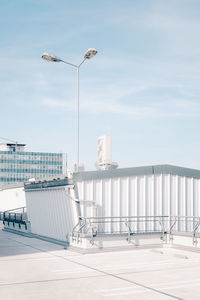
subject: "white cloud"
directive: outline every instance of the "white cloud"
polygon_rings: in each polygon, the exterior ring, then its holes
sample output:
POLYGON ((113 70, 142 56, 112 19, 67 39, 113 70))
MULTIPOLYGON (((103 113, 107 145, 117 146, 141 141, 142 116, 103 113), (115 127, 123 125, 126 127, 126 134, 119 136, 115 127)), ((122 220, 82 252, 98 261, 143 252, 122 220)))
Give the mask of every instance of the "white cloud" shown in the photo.
MULTIPOLYGON (((119 95, 115 98, 108 98, 108 96, 102 98, 97 96, 92 98, 90 97, 81 97, 80 108, 82 113, 98 115, 101 114, 114 114, 123 115, 129 117, 143 118, 150 117, 156 118, 175 117, 183 117, 200 116, 200 103, 186 99, 174 99, 173 97, 170 99, 167 98, 159 102, 158 100, 154 101, 146 101, 146 103, 134 103, 134 101, 130 104, 126 104, 121 100, 119 95)), ((41 101, 41 104, 52 109, 58 109, 59 113, 62 113, 63 111, 67 111, 76 113, 77 109, 77 104, 76 100, 61 100, 50 98, 46 98, 41 101)))
MULTIPOLYGON (((81 105, 81 111, 85 113, 92 114, 116 114, 134 116, 139 117, 147 115, 151 115, 153 111, 150 107, 131 107, 127 105, 122 104, 117 101, 109 100, 103 100, 105 101, 91 99, 83 100, 82 98, 81 105)), ((77 108, 76 109, 76 104, 73 100, 67 101, 61 101, 53 99, 46 99, 42 101, 43 106, 44 105, 53 108, 60 108, 62 112, 63 110, 76 112, 77 108)))
MULTIPOLYGON (((151 115, 153 112, 152 107, 143 105, 139 106, 136 106, 128 104, 123 103, 123 98, 134 96, 143 91, 149 88, 144 86, 139 86, 131 88, 127 88, 126 86, 122 87, 119 85, 110 84, 112 85, 107 85, 103 91, 98 92, 95 90, 92 94, 92 96, 88 96, 87 92, 82 91, 81 95, 80 104, 80 108, 82 112, 90 114, 107 114, 107 113, 131 116, 139 117, 144 116, 151 115)), ((51 108, 56 108, 67 111, 76 112, 77 108, 77 101, 75 96, 75 100, 69 99, 71 100, 61 100, 49 97, 42 100, 41 101, 42 104, 51 108)))

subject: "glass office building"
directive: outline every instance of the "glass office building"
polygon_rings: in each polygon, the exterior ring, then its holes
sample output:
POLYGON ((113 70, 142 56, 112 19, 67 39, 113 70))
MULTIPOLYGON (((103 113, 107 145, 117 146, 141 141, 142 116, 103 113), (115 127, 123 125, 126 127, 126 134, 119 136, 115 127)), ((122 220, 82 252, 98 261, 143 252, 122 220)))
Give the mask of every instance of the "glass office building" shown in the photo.
POLYGON ((42 178, 43 179, 52 176, 58 176, 66 173, 66 154, 60 153, 29 152, 25 151, 25 144, 15 144, 7 143, 5 144, 0 144, 0 184, 4 184, 20 182, 25 182, 32 178, 38 179, 42 178))

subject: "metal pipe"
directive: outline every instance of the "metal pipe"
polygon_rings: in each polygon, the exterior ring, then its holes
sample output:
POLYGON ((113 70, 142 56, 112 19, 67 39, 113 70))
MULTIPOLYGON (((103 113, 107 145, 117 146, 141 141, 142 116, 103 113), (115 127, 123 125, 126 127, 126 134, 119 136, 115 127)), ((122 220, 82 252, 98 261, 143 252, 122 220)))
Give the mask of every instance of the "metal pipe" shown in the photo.
POLYGON ((62 62, 71 66, 75 67, 77 70, 77 171, 79 170, 80 154, 80 91, 80 83, 79 85, 80 79, 80 68, 85 61, 87 59, 85 59, 78 65, 76 65, 63 60, 59 60, 62 62))
POLYGON ((79 95, 79 72, 80 64, 79 67, 77 69, 77 171, 79 171, 79 145, 80 147, 79 142, 80 129, 79 118, 80 110, 79 95))
POLYGON ((80 109, 79 108, 79 70, 81 66, 85 61, 87 58, 87 60, 92 58, 93 57, 97 54, 97 50, 93 48, 89 48, 86 52, 84 58, 79 65, 76 65, 74 64, 61 59, 58 57, 54 55, 49 54, 45 52, 44 54, 43 52, 42 58, 45 60, 55 62, 62 62, 66 64, 76 68, 77 70, 77 104, 78 108, 77 125, 77 141, 77 172, 79 168, 79 148, 79 138, 80 134, 79 133, 80 129, 79 114, 80 109))

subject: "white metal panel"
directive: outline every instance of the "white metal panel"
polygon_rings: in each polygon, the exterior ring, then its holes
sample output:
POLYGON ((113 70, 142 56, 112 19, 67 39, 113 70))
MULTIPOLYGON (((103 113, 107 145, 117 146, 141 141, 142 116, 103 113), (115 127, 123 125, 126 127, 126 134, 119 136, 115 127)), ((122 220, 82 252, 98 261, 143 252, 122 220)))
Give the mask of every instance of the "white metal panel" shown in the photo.
MULTIPOLYGON (((105 179, 104 182, 104 200, 105 212, 106 216, 111 216, 111 180, 109 179, 105 179)), ((105 225, 105 230, 106 232, 110 232, 110 225, 111 224, 107 223, 105 225)))
MULTIPOLYGON (((185 210, 186 204, 185 199, 186 201, 185 192, 185 186, 186 180, 185 182, 185 177, 180 177, 179 180, 179 196, 178 201, 179 199, 178 203, 179 201, 178 210, 178 215, 180 216, 184 216, 186 215, 186 211, 185 210)), ((179 226, 179 230, 181 231, 185 231, 186 227, 185 229, 185 225, 184 223, 180 223, 179 226)))
MULTIPOLYGON (((93 182, 91 181, 87 182, 85 182, 84 185, 84 194, 82 199, 84 199, 88 201, 92 201, 93 197, 93 182)), ((86 215, 92 217, 94 211, 92 206, 86 205, 88 206, 85 206, 86 215)))
MULTIPOLYGON (((146 178, 146 187, 145 185, 146 191, 145 195, 146 201, 146 210, 145 215, 148 216, 153 216, 154 214, 154 197, 153 199, 154 191, 154 177, 152 176, 145 176, 146 178)), ((153 230, 153 224, 146 224, 146 229, 149 230, 153 230)))
POLYGON ((125 178, 121 178, 120 187, 120 199, 123 199, 123 203, 121 200, 120 207, 121 215, 126 216, 130 215, 129 214, 129 184, 128 186, 129 182, 128 180, 129 178, 127 177, 123 177, 125 178))
POLYGON ((193 216, 193 186, 194 188, 193 183, 193 178, 187 178, 187 216, 193 216))
MULTIPOLYGON (((98 208, 98 216, 112 216, 116 217, 129 216, 150 216, 154 215, 177 216, 200 216, 200 180, 182 176, 167 174, 158 174, 154 175, 137 176, 123 177, 118 177, 88 181, 87 180, 77 183, 80 197, 84 197, 85 200, 89 199, 95 201, 98 208)), ((91 212, 84 208, 83 215, 85 217, 91 216, 91 212)), ((184 228, 179 226, 179 230, 183 230, 184 228)))
MULTIPOLYGON (((78 198, 81 200, 84 200, 82 199, 87 200, 85 199, 84 198, 84 192, 83 190, 84 182, 78 182, 77 185, 78 194, 78 198)), ((85 206, 81 206, 81 214, 82 216, 86 215, 86 213, 84 209, 85 209, 85 206)))
POLYGON ((120 181, 119 183, 119 178, 113 178, 112 181, 112 200, 113 204, 112 202, 113 210, 113 216, 117 216, 116 217, 120 216, 120 202, 119 187, 120 181))
MULTIPOLYGON (((187 178, 187 200, 188 198, 187 205, 187 215, 189 216, 193 216, 193 207, 194 201, 193 196, 194 192, 193 189, 194 187, 193 182, 193 178, 187 178)), ((192 222, 188 222, 187 227, 188 230, 191 231, 193 227, 193 226, 192 222)))
POLYGON ((200 215, 199 210, 199 180, 195 179, 193 181, 193 201, 194 199, 193 208, 193 214, 194 216, 198 216, 200 215))
POLYGON ((154 214, 158 216, 162 215, 162 175, 155 175, 154 178, 154 214))
POLYGON ((73 210, 71 197, 67 194, 64 188, 50 188, 48 189, 41 190, 27 191, 26 194, 27 208, 28 218, 31 223, 31 229, 32 233, 64 241, 66 241, 66 235, 70 234, 74 225, 74 214, 73 210))
POLYGON ((171 177, 171 214, 175 216, 177 216, 178 213, 177 208, 177 177, 179 176, 173 175, 171 177))
POLYGON ((131 177, 130 180, 130 194, 129 201, 131 201, 131 205, 130 206, 131 210, 131 214, 132 216, 136 216, 138 215, 137 210, 138 212, 138 201, 137 203, 138 195, 138 190, 137 181, 137 177, 131 177))
MULTIPOLYGON (((145 205, 146 207, 145 202, 145 176, 141 176, 143 177, 138 177, 138 190, 139 194, 138 203, 138 216, 145 216, 145 205)), ((145 230, 144 225, 146 224, 142 223, 138 223, 138 230, 145 230)))
POLYGON ((92 201, 93 200, 95 199, 97 208, 97 216, 101 216, 103 215, 102 208, 102 180, 95 180, 97 181, 93 181, 93 197, 92 201))

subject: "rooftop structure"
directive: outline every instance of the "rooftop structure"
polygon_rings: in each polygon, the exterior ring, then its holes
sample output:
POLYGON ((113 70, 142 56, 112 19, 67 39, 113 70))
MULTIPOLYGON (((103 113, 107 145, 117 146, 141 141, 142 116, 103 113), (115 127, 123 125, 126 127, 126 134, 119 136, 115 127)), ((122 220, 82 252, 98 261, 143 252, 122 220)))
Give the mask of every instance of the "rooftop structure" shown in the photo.
POLYGON ((19 151, 24 151, 26 144, 20 144, 16 142, 17 143, 0 143, 0 151, 10 151, 14 152, 19 151))
POLYGON ((192 169, 166 165, 153 166, 97 171, 74 173, 71 178, 63 177, 49 179, 26 183, 25 187, 26 201, 28 220, 31 224, 31 230, 33 234, 64 242, 71 236, 71 243, 79 247, 101 247, 106 244, 106 239, 113 237, 117 240, 122 240, 126 243, 130 241, 138 242, 134 235, 151 233, 151 237, 160 239, 164 238, 166 232, 170 232, 170 226, 173 225, 173 230, 180 232, 190 232, 193 237, 192 243, 196 244, 197 240, 196 232, 200 225, 200 210, 199 201, 200 171, 192 169), (42 222, 37 222, 39 218, 42 222))
POLYGON ((112 162, 112 143, 111 136, 109 135, 105 135, 98 138, 98 160, 96 164, 96 168, 99 170, 106 170, 115 169, 119 166, 118 165, 116 162, 112 162))
MULTIPOLYGON (((200 216, 200 208, 199 204, 200 198, 200 170, 164 165, 143 167, 74 173, 71 178, 62 176, 26 183, 24 188, 26 201, 27 215, 27 221, 31 226, 31 234, 63 243, 67 243, 80 248, 100 248, 115 244, 133 244, 160 243, 166 241, 167 237, 171 240, 175 233, 190 234, 190 244, 196 247, 199 242, 200 216)), ((5 226, 10 230, 16 230, 15 225, 12 225, 16 218, 14 213, 10 212, 4 216, 5 226)))

